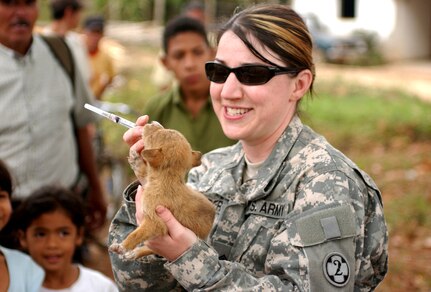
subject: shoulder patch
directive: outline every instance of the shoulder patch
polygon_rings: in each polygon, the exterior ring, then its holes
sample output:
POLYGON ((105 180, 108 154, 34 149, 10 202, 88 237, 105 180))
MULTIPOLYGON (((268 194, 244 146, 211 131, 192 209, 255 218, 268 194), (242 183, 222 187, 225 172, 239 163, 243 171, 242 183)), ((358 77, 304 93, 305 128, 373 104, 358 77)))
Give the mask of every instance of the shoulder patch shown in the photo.
POLYGON ((347 260, 342 254, 337 252, 329 253, 325 258, 323 262, 323 268, 324 274, 329 283, 337 287, 342 287, 347 284, 350 277, 350 268, 347 260))

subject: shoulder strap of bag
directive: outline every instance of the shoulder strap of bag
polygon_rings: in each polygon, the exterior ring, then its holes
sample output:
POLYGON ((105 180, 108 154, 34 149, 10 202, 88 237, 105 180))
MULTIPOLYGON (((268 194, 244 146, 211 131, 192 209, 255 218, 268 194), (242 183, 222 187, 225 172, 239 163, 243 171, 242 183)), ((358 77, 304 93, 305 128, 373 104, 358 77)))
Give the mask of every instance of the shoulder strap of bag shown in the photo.
POLYGON ((63 38, 58 36, 51 36, 41 35, 42 39, 46 42, 51 51, 62 67, 71 80, 72 88, 75 89, 75 65, 73 57, 70 49, 63 38))
MULTIPOLYGON (((57 36, 51 36, 41 35, 42 39, 45 41, 53 55, 57 59, 61 66, 65 71, 69 78, 71 82, 73 92, 74 92, 73 96, 75 96, 75 62, 71 51, 64 38, 57 36)), ((76 145, 78 154, 78 166, 79 164, 79 158, 81 154, 79 150, 78 133, 78 128, 75 121, 74 113, 73 108, 70 112, 70 117, 72 122, 75 138, 76 145)), ((74 184, 73 188, 78 185, 81 177, 81 175, 79 175, 74 184)))

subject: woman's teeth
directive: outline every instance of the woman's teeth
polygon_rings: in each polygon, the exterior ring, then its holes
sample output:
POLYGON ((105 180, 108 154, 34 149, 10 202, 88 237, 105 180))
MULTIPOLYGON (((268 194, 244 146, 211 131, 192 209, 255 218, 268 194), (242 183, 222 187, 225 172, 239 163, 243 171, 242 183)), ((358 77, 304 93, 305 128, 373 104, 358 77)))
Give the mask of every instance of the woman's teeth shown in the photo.
POLYGON ((243 115, 244 114, 248 112, 249 110, 250 109, 236 108, 231 108, 227 107, 226 110, 227 114, 231 116, 243 115))

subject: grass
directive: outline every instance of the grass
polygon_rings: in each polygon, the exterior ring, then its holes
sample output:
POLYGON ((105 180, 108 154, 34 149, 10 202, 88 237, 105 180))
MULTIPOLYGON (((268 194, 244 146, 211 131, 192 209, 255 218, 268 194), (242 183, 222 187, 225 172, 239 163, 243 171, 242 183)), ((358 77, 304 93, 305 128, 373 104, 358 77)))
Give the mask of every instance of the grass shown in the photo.
POLYGON ((326 132, 341 147, 346 149, 364 146, 368 146, 368 141, 377 141, 387 146, 396 139, 404 138, 408 142, 425 141, 431 138, 431 109, 430 105, 402 92, 384 90, 368 89, 355 85, 338 85, 329 83, 327 84, 317 84, 318 95, 311 99, 306 99, 302 105, 305 120, 316 130, 326 132))
MULTIPOLYGON (((390 271, 377 291, 431 291, 431 255, 430 251, 431 243, 426 244, 431 238, 431 182, 429 178, 431 174, 431 105, 403 92, 395 90, 383 90, 362 87, 354 84, 323 82, 316 82, 315 90, 316 94, 313 98, 307 97, 301 102, 301 116, 304 122, 323 135, 336 147, 346 154, 374 179, 382 192, 385 214, 390 234, 390 271)), ((127 103, 139 112, 148 97, 156 94, 156 89, 150 83, 151 65, 145 64, 125 71, 124 76, 127 81, 122 87, 112 91, 106 99, 110 101, 127 103)), ((103 121, 109 151, 120 157, 126 158, 128 149, 121 139, 125 129, 108 121, 103 121)), ((129 119, 134 120, 137 115, 130 115, 129 119)), ((153 49, 147 53, 156 55, 153 49)))

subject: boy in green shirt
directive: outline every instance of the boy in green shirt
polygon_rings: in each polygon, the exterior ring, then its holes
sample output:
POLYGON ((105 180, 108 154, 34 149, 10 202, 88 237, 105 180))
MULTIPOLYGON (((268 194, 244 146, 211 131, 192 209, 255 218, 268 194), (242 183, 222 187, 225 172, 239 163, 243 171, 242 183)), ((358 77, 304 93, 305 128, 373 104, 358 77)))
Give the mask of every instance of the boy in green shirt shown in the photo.
POLYGON ((163 35, 163 45, 164 55, 161 60, 164 66, 173 73, 176 79, 175 85, 167 92, 149 99, 146 104, 143 112, 149 116, 151 120, 159 121, 164 127, 180 131, 190 143, 193 149, 205 153, 217 148, 231 145, 235 143, 224 135, 220 124, 213 110, 209 94, 210 83, 206 76, 205 69, 205 63, 213 59, 214 53, 208 42, 207 35, 203 24, 192 18, 182 16, 172 20, 166 25, 163 35))

